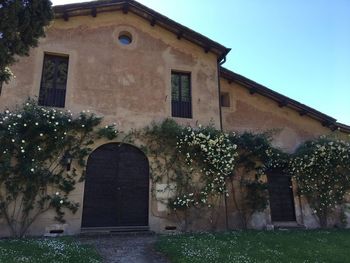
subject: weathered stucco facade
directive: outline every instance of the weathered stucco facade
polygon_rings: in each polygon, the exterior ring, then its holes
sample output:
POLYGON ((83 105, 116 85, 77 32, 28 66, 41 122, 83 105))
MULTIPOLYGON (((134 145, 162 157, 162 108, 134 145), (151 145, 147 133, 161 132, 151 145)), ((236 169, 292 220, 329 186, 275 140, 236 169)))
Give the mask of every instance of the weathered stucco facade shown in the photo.
MULTIPOLYGON (((323 134, 329 134, 332 126, 322 122, 322 116, 317 118, 300 112, 287 104, 280 105, 274 100, 259 93, 253 93, 238 81, 233 80, 224 75, 219 76, 221 56, 188 39, 182 37, 182 33, 177 35, 162 26, 157 26, 157 19, 153 24, 139 14, 104 7, 103 12, 97 13, 96 17, 86 14, 72 16, 66 19, 57 18, 46 31, 46 38, 41 39, 39 46, 31 50, 30 55, 19 59, 12 69, 16 77, 9 84, 4 86, 0 98, 0 110, 20 104, 29 97, 35 98, 39 95, 43 64, 44 54, 57 54, 69 57, 65 108, 75 113, 88 109, 97 114, 104 116, 104 123, 116 123, 119 130, 126 132, 149 125, 153 121, 159 121, 172 117, 171 108, 171 71, 187 72, 191 73, 192 118, 173 118, 180 123, 187 125, 207 124, 212 123, 218 130, 222 125, 223 130, 241 132, 246 131, 261 132, 274 129, 278 130, 274 141, 275 145, 289 152, 293 152, 301 142, 323 134), (117 39, 122 31, 132 35, 131 45, 123 45, 117 39), (220 107, 220 91, 229 94, 230 107, 220 107)), ((150 192, 149 203, 149 225, 151 230, 158 232, 164 231, 166 226, 175 224, 166 207, 155 199, 150 192)), ((312 227, 317 225, 304 200, 300 200, 295 193, 296 220, 300 224, 312 227), (301 211, 300 204, 306 207, 301 211)), ((30 228, 29 234, 40 235, 55 227, 54 212, 46 212, 30 228)), ((81 230, 82 204, 77 213, 66 215, 67 224, 63 226, 66 234, 78 234, 81 230)), ((263 228, 272 222, 267 212, 253 216, 251 227, 263 228)), ((79 183, 71 196, 73 200, 83 204, 84 190, 84 183, 79 183)), ((0 236, 8 235, 4 222, 0 222, 0 236)), ((224 226, 224 217, 218 219, 218 225, 224 226)), ((233 212, 231 226, 235 226, 235 216, 233 212)), ((340 130, 347 132, 348 127, 343 125, 340 130)), ((165 199, 166 195, 159 194, 156 198, 165 199)), ((95 148, 105 143, 96 141, 95 148)))
POLYGON ((276 131, 274 145, 286 151, 292 152, 305 140, 314 138, 318 136, 331 133, 329 128, 322 126, 321 122, 307 116, 302 116, 296 111, 287 107, 279 107, 278 103, 259 94, 250 94, 246 88, 237 83, 233 83, 229 84, 227 80, 221 79, 221 91, 230 93, 231 105, 222 109, 223 127, 226 130, 241 132, 247 131, 258 132, 262 132, 272 130, 276 131))
POLYGON ((9 85, 5 86, 0 100, 1 108, 21 103, 28 97, 37 97, 39 93, 44 54, 48 53, 65 55, 69 56, 66 102, 66 108, 76 112, 89 109, 105 117, 106 122, 116 121, 125 129, 144 127, 152 121, 171 116, 171 83, 170 79, 172 70, 191 72, 192 84, 193 118, 183 123, 207 123, 211 121, 219 128, 219 103, 217 85, 217 57, 211 53, 204 53, 202 49, 185 40, 180 41, 171 33, 158 27, 152 27, 141 18, 131 13, 126 15, 119 12, 100 13, 96 18, 89 16, 82 16, 72 17, 68 22, 58 19, 48 28, 46 37, 40 41, 39 47, 32 49, 29 57, 20 58, 18 63, 13 68, 13 72, 17 76, 9 85), (123 31, 129 31, 133 37, 132 43, 126 47, 118 42, 118 34, 123 31))
MULTIPOLYGON (((221 90, 228 93, 232 102, 230 107, 222 108, 223 126, 225 130, 238 132, 250 131, 256 133, 270 131, 274 132, 274 139, 273 144, 277 147, 291 153, 304 141, 323 135, 330 134, 332 131, 313 118, 306 116, 302 116, 295 110, 285 107, 280 107, 275 101, 258 94, 251 94, 247 88, 237 83, 230 83, 225 79, 221 79, 221 90)), ((300 226, 304 226, 308 228, 313 228, 318 226, 317 219, 313 214, 306 201, 297 194, 297 185, 293 181, 293 189, 296 221, 300 226)), ((258 228, 263 228, 267 225, 273 225, 271 218, 269 208, 263 213, 257 213, 253 215, 251 222, 251 227, 258 228)))

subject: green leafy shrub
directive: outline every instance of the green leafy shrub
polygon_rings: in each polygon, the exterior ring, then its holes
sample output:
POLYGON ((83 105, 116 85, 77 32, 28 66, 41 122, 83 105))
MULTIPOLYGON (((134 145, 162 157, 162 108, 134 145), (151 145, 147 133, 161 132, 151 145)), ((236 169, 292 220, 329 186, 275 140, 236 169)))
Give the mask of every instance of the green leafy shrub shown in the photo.
POLYGON ((117 137, 117 132, 112 125, 101 128, 98 127, 103 119, 87 112, 83 112, 76 116, 67 111, 37 106, 34 101, 29 101, 12 111, 8 110, 0 114, 0 216, 4 218, 11 230, 13 236, 22 237, 39 215, 50 209, 55 209, 57 221, 64 222, 64 208, 74 213, 80 204, 70 201, 69 194, 74 189, 79 177, 75 169, 66 171, 72 159, 77 166, 85 167, 85 159, 91 150, 89 146, 93 144, 95 140, 104 137, 111 139, 117 137))
POLYGON ((245 132, 243 133, 231 138, 233 143, 237 144, 239 154, 237 160, 236 168, 242 172, 238 176, 236 175, 231 179, 238 181, 239 189, 239 194, 232 185, 231 190, 232 191, 231 195, 236 208, 240 214, 243 227, 246 228, 249 220, 254 212, 261 212, 267 208, 269 195, 267 189, 266 173, 275 168, 285 168, 287 167, 289 155, 274 147, 271 144, 272 140, 271 133, 257 133, 245 132), (236 196, 240 196, 240 202, 236 201, 236 196))
POLYGON ((343 203, 345 194, 350 188, 350 144, 342 140, 323 137, 316 140, 305 142, 296 152, 290 162, 290 172, 294 175, 297 180, 300 194, 306 196, 310 204, 320 221, 321 227, 327 227, 327 219, 329 215, 336 206, 343 203))
POLYGON ((53 18, 53 12, 51 6, 52 4, 50 0, 13 0, 9 1, 1 1, 0 4, 0 90, 1 88, 2 82, 8 82, 12 74, 11 70, 8 67, 16 61, 16 56, 28 56, 30 47, 36 47, 38 43, 39 38, 45 36, 44 28, 49 25, 50 22, 53 18))
MULTIPOLYGON (((217 130, 210 126, 206 127, 199 126, 195 128, 190 127, 184 128, 180 136, 178 136, 177 146, 178 152, 183 155, 185 163, 191 171, 197 170, 201 175, 202 186, 198 191, 185 194, 185 196, 179 196, 174 200, 172 202, 172 206, 179 208, 189 207, 192 205, 207 205, 209 201, 210 196, 215 195, 224 195, 228 194, 227 190, 226 181, 227 178, 232 175, 235 165, 235 159, 237 156, 237 146, 231 142, 227 133, 217 130)), ((229 135, 234 137, 234 134, 229 135)))

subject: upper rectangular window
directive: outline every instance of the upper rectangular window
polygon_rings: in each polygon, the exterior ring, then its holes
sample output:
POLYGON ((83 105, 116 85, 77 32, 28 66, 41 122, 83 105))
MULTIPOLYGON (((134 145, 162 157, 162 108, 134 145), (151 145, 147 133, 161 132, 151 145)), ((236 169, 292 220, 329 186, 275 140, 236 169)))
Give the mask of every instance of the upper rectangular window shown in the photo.
POLYGON ((172 101, 172 116, 175 117, 188 118, 192 118, 192 110, 191 87, 191 73, 176 72, 172 72, 171 75, 172 101))
POLYGON ((64 107, 65 105, 66 90, 68 69, 69 56, 60 56, 48 54, 45 54, 44 59, 42 74, 40 90, 39 97, 39 105, 43 106, 58 107, 64 107))

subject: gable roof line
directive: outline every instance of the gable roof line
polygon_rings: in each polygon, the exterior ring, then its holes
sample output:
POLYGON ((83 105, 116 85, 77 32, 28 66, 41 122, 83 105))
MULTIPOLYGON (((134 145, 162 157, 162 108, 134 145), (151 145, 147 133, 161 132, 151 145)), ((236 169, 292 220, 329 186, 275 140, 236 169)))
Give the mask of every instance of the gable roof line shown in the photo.
MULTIPOLYGON (((96 1, 59 5, 53 7, 56 18, 70 19, 68 17, 88 15, 95 16, 100 12, 122 11, 126 13, 129 11, 147 20, 151 26, 157 25, 175 34, 179 39, 183 38, 203 48, 205 52, 212 52, 218 56, 218 63, 225 59, 226 55, 232 50, 215 41, 159 13, 154 10, 143 5, 133 0, 98 0, 96 1)), ((340 130, 350 134, 350 126, 337 122, 337 120, 317 110, 272 90, 256 82, 223 67, 220 67, 220 76, 230 81, 242 84, 244 87, 248 88, 251 93, 257 93, 273 100, 277 102, 280 107, 286 106, 299 112, 301 116, 306 115, 321 122, 323 126, 329 127, 332 130, 340 130)))
POLYGON ((220 67, 220 77, 224 78, 230 82, 235 82, 241 84, 249 90, 251 94, 257 93, 268 98, 274 100, 281 107, 285 106, 293 109, 299 112, 300 116, 306 115, 321 122, 322 125, 328 127, 332 130, 339 130, 343 132, 350 133, 350 126, 340 123, 334 118, 308 106, 286 96, 270 89, 256 82, 223 67, 220 67))
POLYGON ((167 17, 133 0, 100 0, 96 1, 86 2, 54 6, 53 9, 55 14, 55 18, 60 18, 69 19, 69 17, 75 16, 90 15, 95 16, 100 12, 123 11, 124 13, 131 12, 147 20, 153 26, 155 25, 160 26, 173 33, 180 39, 182 38, 202 47, 205 52, 212 52, 217 55, 219 63, 229 53, 231 49, 226 47, 215 41, 167 17))

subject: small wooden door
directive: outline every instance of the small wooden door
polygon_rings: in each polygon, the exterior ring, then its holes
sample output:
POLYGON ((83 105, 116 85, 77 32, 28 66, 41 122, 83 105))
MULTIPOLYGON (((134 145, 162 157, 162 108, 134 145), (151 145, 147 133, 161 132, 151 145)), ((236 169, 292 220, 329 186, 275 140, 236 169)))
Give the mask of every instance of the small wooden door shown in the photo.
POLYGON ((277 222, 294 221, 296 220, 295 215, 295 210, 293 193, 291 181, 291 177, 283 175, 277 172, 275 172, 268 175, 268 185, 269 195, 271 214, 271 218, 273 222, 277 222))
POLYGON ((102 146, 96 149, 90 156, 88 160, 85 184, 83 210, 82 223, 82 227, 111 227, 134 226, 148 226, 148 220, 149 181, 149 169, 147 157, 140 150, 133 146, 126 144, 111 143, 102 146))

